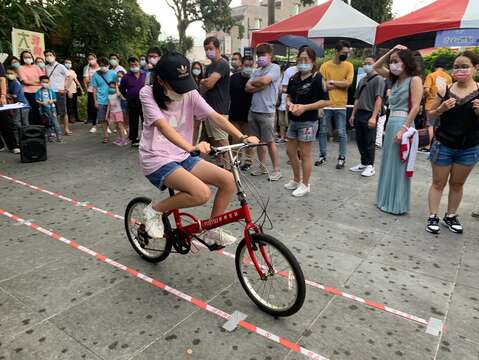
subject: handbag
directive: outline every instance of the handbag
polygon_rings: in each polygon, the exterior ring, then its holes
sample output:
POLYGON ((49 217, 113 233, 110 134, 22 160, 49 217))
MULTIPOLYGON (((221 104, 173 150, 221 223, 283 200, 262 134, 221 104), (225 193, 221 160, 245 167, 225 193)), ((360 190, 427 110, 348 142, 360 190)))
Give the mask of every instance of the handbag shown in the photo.
MULTIPOLYGON (((426 123, 426 117, 423 104, 421 104, 422 108, 418 113, 415 120, 415 125, 418 133, 419 141, 418 148, 423 148, 429 146, 431 142, 431 140, 428 127, 425 127, 426 123)), ((409 86, 409 96, 408 100, 409 112, 412 106, 411 93, 411 85, 412 81, 410 81, 409 86)))

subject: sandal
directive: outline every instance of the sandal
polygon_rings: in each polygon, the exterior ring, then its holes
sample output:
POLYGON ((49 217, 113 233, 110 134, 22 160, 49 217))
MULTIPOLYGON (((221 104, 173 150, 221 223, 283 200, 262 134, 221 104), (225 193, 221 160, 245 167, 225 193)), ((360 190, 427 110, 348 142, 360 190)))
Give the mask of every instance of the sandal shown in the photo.
POLYGON ((102 143, 105 144, 109 143, 109 138, 103 138, 103 139, 102 143))
POLYGON ((71 131, 66 132, 65 130, 65 135, 68 136, 72 136, 73 134, 73 132, 71 131))

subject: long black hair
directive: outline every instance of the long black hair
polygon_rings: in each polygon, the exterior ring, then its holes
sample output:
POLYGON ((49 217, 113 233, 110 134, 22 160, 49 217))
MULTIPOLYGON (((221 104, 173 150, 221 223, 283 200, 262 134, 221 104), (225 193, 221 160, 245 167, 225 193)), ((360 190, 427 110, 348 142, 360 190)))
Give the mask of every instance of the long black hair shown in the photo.
POLYGON ((204 76, 204 69, 202 63, 198 61, 194 61, 191 65, 191 69, 192 71, 195 65, 199 65, 199 66, 201 70, 200 76, 199 74, 196 78, 196 76, 192 74, 193 79, 194 79, 198 86, 199 86, 200 79, 201 80, 202 80, 204 76))
MULTIPOLYGON (((413 52, 408 49, 401 49, 392 53, 398 55, 404 65, 404 70, 409 77, 420 76, 419 66, 417 62, 413 52)), ((394 75, 390 71, 390 78, 392 85, 399 80, 399 76, 394 75)))
POLYGON ((166 94, 166 92, 163 86, 160 82, 160 79, 158 75, 156 70, 152 70, 150 74, 152 83, 153 95, 154 98, 160 109, 167 110, 168 108, 168 104, 172 101, 166 94))

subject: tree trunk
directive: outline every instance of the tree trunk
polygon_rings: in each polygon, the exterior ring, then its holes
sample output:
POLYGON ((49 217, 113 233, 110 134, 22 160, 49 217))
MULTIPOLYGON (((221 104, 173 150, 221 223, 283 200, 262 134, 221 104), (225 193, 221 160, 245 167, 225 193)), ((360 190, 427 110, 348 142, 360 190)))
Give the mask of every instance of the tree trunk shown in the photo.
POLYGON ((182 22, 178 22, 178 26, 177 26, 179 37, 178 51, 182 53, 185 53, 185 45, 186 33, 187 25, 182 22))

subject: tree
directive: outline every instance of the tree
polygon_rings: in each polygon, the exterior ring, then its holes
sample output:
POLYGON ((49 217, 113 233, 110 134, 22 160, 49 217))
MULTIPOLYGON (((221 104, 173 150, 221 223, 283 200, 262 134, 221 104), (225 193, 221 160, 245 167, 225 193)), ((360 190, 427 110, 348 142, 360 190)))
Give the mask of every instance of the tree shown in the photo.
POLYGON ((393 16, 392 11, 393 0, 352 0, 351 3, 352 7, 353 7, 367 16, 379 23, 386 21, 391 20, 393 16))
POLYGON ((27 30, 44 32, 54 25, 55 21, 55 17, 59 14, 59 10, 52 0, 33 0, 29 1, 21 0, 0 0, 0 50, 9 52, 11 45, 11 31, 12 27, 25 29, 27 30))
POLYGON ((179 37, 179 42, 178 47, 181 52, 186 53, 188 49, 188 42, 186 34, 186 31, 190 24, 199 21, 203 21, 203 26, 207 32, 213 30, 229 30, 235 23, 234 19, 231 16, 231 11, 230 6, 231 0, 219 0, 215 1, 211 0, 166 0, 167 4, 174 12, 177 19, 177 26, 179 37))

